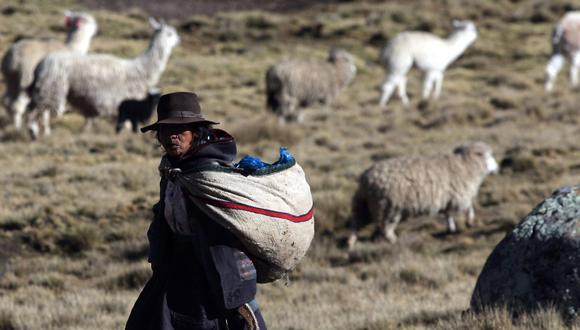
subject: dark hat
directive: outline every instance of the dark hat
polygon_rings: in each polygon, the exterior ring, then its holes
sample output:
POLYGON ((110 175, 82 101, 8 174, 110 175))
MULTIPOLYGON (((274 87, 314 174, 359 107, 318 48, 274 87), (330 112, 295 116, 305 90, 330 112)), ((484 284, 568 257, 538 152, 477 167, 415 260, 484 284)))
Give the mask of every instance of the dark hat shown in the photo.
POLYGON ((142 127, 140 131, 145 132, 151 130, 158 130, 159 124, 183 124, 192 123, 217 124, 219 123, 207 120, 201 115, 201 109, 199 104, 197 95, 189 92, 176 92, 162 95, 157 106, 157 113, 158 121, 148 126, 142 127))

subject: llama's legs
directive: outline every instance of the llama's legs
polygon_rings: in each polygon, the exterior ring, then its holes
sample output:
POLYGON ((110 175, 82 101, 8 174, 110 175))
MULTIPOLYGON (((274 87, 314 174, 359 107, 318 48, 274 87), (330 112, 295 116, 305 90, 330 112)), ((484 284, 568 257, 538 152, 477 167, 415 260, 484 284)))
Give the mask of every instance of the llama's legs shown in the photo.
POLYGON ((386 78, 382 84, 381 88, 382 92, 379 104, 380 107, 385 107, 391 96, 394 91, 397 84, 397 79, 394 77, 390 76, 386 78))
POLYGON ((60 103, 62 104, 59 104, 56 110, 56 117, 58 118, 62 118, 66 110, 66 107, 64 103, 60 103))
POLYGON ((565 57, 561 54, 553 54, 549 60, 545 68, 545 83, 544 87, 546 92, 551 92, 553 89, 555 80, 558 74, 562 67, 565 63, 565 57))
POLYGON ((468 227, 472 227, 475 226, 475 222, 474 211, 473 206, 470 206, 468 210, 466 212, 466 219, 467 217, 466 223, 468 227))
POLYGON ((450 213, 446 213, 448 228, 448 232, 451 233, 457 232, 456 231, 456 225, 453 217, 450 213))
POLYGON ((50 111, 46 109, 42 113, 42 124, 43 132, 44 136, 48 136, 51 134, 50 121, 50 111))
POLYGON ((436 76, 435 72, 431 71, 430 71, 425 74, 425 75, 423 83, 422 95, 422 99, 428 99, 431 94, 432 89, 434 84, 435 84, 436 76))
POLYGON ((433 99, 437 99, 440 97, 442 88, 443 76, 443 72, 438 72, 435 74, 434 87, 435 85, 434 90, 433 99))
POLYGON ((13 116, 14 126, 19 130, 22 126, 22 120, 23 116, 26 111, 27 107, 30 102, 30 99, 26 92, 20 92, 18 96, 12 105, 13 116))
POLYGON ((578 83, 578 72, 580 68, 580 53, 576 53, 572 55, 570 71, 570 78, 571 84, 573 88, 577 87, 578 83))
POLYGON ((398 94, 401 99, 402 103, 406 106, 409 104, 409 100, 406 91, 406 77, 402 77, 399 79, 398 86, 398 94))
POLYGON ((38 122, 38 118, 37 113, 33 112, 29 113, 28 123, 27 125, 32 138, 32 139, 36 140, 40 134, 40 128, 38 122))

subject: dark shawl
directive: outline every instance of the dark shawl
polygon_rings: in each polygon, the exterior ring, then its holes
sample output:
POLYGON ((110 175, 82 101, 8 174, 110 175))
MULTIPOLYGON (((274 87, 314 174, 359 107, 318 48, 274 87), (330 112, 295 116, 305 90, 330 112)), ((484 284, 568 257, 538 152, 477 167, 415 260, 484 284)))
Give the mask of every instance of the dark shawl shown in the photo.
MULTIPOLYGON (((206 280, 204 284, 209 287, 204 288, 211 298, 211 302, 207 305, 208 318, 223 318, 233 309, 254 299, 256 291, 256 281, 255 276, 249 278, 241 274, 239 249, 241 245, 233 235, 210 219, 191 203, 187 203, 188 216, 195 219, 198 231, 202 233, 195 241, 192 256, 197 256, 206 280)), ((160 200, 153 208, 154 218, 147 233, 149 244, 149 261, 152 265, 153 274, 140 294, 132 310, 126 325, 126 329, 164 329, 161 323, 163 296, 169 274, 171 249, 173 244, 171 230, 164 217, 164 193, 167 180, 162 172, 162 178, 160 185, 160 200)), ((236 146, 232 137, 226 132, 219 130, 212 130, 212 137, 208 142, 200 146, 181 159, 169 159, 173 168, 179 168, 184 172, 199 166, 217 162, 223 165, 230 165, 236 157, 236 146)), ((161 172, 168 170, 160 168, 161 172)))

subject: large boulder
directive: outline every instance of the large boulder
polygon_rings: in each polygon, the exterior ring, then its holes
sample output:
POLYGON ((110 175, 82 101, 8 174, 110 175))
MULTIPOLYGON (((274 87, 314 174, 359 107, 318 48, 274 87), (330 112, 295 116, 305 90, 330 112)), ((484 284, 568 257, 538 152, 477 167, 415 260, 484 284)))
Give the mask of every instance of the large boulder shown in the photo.
POLYGON ((506 306, 511 312, 530 311, 542 306, 555 306, 567 317, 575 317, 580 310, 580 185, 560 189, 533 209, 496 247, 489 257, 477 281, 471 300, 471 309, 477 312, 489 307, 506 306))

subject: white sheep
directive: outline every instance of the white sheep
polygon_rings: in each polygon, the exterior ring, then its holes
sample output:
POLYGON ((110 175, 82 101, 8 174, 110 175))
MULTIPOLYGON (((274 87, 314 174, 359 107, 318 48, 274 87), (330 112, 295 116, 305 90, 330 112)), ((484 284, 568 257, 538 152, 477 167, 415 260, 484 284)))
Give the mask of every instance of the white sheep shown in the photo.
POLYGON ((477 38, 477 31, 474 23, 470 21, 461 21, 453 20, 453 30, 447 39, 443 39, 430 33, 416 31, 402 32, 395 36, 382 50, 380 56, 380 61, 386 73, 386 77, 381 87, 382 93, 379 104, 382 108, 386 105, 396 87, 404 105, 408 105, 409 101, 406 91, 406 75, 413 65, 417 66, 424 74, 422 98, 427 100, 431 95, 435 100, 440 96, 441 92, 444 72, 448 66, 464 52, 477 38))
POLYGON ((154 32, 149 45, 143 53, 132 59, 125 59, 106 54, 94 54, 82 55, 63 53, 54 53, 48 56, 38 65, 32 90, 30 109, 30 119, 29 126, 33 137, 37 137, 42 128, 45 135, 50 135, 50 111, 60 115, 64 112, 66 102, 77 108, 90 124, 94 118, 100 115, 116 115, 118 107, 123 100, 130 99, 141 99, 145 97, 148 90, 156 86, 165 68, 173 48, 179 43, 179 37, 174 27, 150 19, 154 32))
POLYGON ((554 28, 551 40, 552 48, 552 54, 545 68, 545 91, 550 92, 553 90, 555 79, 566 61, 566 57, 570 58, 571 63, 569 72, 571 85, 575 88, 578 84, 578 72, 580 68, 580 11, 566 13, 554 28))
POLYGON ((279 115, 282 121, 297 119, 300 123, 303 117, 303 113, 297 113, 298 107, 320 102, 326 111, 333 100, 354 78, 356 74, 356 69, 353 56, 345 50, 334 48, 329 53, 327 61, 323 62, 319 61, 287 60, 272 66, 267 70, 266 79, 267 106, 269 110, 279 115))
POLYGON ((389 242, 395 242, 397 238, 395 231, 397 224, 405 217, 424 214, 435 214, 442 212, 446 214, 449 232, 453 232, 457 229, 452 214, 456 211, 465 212, 468 226, 474 225, 474 216, 473 203, 483 179, 489 174, 498 170, 498 165, 492 154, 491 148, 483 142, 471 142, 458 147, 451 154, 428 156, 403 157, 386 160, 375 164, 363 173, 360 178, 358 190, 353 199, 352 234, 349 240, 349 247, 353 246, 357 238, 356 233, 359 221, 367 214, 378 226, 379 231, 389 242))
POLYGON ((68 30, 67 38, 65 43, 54 40, 40 40, 26 39, 18 41, 7 50, 2 59, 2 72, 6 85, 6 89, 3 98, 3 104, 13 117, 13 123, 17 129, 21 129, 22 117, 30 100, 27 90, 33 82, 34 78, 34 71, 39 62, 48 54, 55 51, 65 51, 74 52, 80 54, 86 54, 89 49, 91 41, 97 30, 97 24, 95 20, 91 15, 81 12, 73 12, 67 11, 65 14, 65 23, 68 30))

